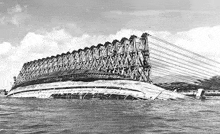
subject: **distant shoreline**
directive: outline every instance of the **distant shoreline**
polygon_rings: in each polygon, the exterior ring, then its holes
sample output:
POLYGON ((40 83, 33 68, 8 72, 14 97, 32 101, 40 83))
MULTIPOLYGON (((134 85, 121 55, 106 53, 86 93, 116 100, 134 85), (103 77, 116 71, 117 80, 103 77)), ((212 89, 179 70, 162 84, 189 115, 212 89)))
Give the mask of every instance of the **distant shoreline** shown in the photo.
MULTIPOLYGON (((205 90, 205 96, 220 96, 220 91, 218 90, 205 90)), ((196 90, 192 90, 187 92, 182 92, 182 94, 189 96, 196 96, 197 91, 196 90)), ((181 92, 180 91, 180 93, 181 93, 181 92)))

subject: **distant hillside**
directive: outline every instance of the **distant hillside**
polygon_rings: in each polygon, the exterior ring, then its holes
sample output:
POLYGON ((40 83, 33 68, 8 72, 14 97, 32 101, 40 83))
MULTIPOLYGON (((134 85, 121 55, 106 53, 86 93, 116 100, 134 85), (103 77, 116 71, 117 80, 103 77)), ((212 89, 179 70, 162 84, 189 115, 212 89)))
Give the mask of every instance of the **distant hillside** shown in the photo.
POLYGON ((158 83, 168 83, 177 82, 181 82, 192 83, 192 81, 196 81, 196 78, 190 77, 192 76, 178 75, 167 75, 165 76, 160 76, 152 77, 152 79, 153 83, 157 84, 158 83))
POLYGON ((193 78, 187 76, 175 75, 166 75, 168 76, 160 77, 153 77, 152 80, 154 84, 164 88, 168 90, 189 91, 187 90, 197 90, 198 88, 202 88, 206 90, 220 90, 220 76, 215 76, 209 79, 201 80, 193 78), (192 82, 193 81, 195 82, 192 82))
POLYGON ((220 76, 215 76, 209 79, 204 80, 200 80, 199 85, 205 88, 215 90, 220 90, 220 76))

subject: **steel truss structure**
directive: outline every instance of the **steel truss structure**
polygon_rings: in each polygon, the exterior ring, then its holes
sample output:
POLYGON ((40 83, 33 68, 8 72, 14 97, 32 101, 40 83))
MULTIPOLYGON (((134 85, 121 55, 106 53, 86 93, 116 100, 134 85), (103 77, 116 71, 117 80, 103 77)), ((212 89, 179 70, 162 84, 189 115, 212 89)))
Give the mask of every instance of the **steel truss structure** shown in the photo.
POLYGON ((141 37, 136 37, 138 36, 133 35, 128 39, 124 37, 120 40, 115 40, 111 43, 106 41, 103 46, 103 44, 99 44, 96 46, 87 47, 83 49, 79 49, 78 51, 69 52, 58 55, 40 59, 28 62, 24 64, 18 76, 16 77, 14 85, 18 86, 23 83, 36 80, 40 78, 46 78, 52 74, 56 77, 56 72, 64 72, 64 74, 70 70, 89 70, 108 73, 109 74, 115 74, 134 80, 146 82, 150 82, 150 73, 151 67, 149 61, 148 33, 143 33, 141 37))

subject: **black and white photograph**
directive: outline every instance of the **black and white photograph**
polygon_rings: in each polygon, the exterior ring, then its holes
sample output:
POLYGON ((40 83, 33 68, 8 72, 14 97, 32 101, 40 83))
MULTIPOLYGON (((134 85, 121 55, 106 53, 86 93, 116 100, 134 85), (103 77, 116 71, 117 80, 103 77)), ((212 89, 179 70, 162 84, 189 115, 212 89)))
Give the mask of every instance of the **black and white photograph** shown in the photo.
POLYGON ((0 134, 220 134, 220 117, 220 0, 214 0, 0 0, 0 134))

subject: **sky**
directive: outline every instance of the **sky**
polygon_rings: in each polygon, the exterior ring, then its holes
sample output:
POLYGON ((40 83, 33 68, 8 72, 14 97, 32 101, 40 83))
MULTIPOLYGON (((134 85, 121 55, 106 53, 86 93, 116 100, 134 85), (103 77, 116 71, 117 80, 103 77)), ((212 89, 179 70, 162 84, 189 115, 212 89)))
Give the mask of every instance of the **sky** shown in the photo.
POLYGON ((220 61, 220 0, 131 0, 46 0, 0 0, 0 88, 10 89, 13 82, 13 76, 17 76, 22 66, 25 62, 61 53, 75 50, 100 43, 102 43, 123 37, 130 37, 131 34, 140 34, 144 32, 149 32, 160 38, 164 39, 171 42, 212 59, 220 61))

